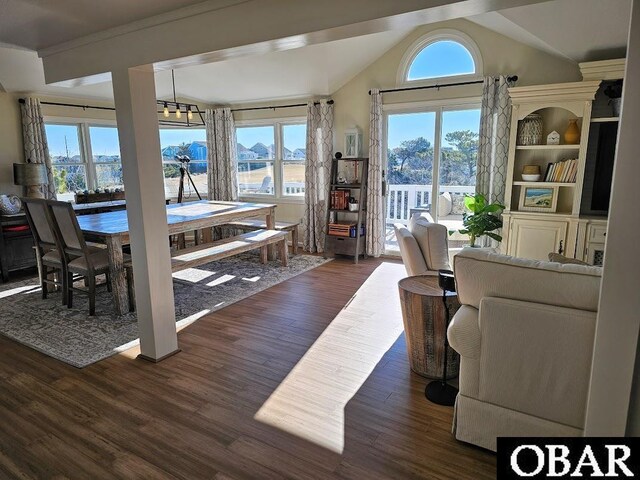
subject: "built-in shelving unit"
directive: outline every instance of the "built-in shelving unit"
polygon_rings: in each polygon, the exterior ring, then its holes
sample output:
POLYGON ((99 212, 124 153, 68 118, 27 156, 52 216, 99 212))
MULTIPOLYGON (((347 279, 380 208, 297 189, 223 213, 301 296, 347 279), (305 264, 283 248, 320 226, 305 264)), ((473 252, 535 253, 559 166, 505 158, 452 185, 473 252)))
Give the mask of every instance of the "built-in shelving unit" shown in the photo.
POLYGON ((576 182, 542 182, 520 181, 514 181, 513 184, 515 186, 530 186, 543 188, 541 187, 568 187, 572 188, 576 186, 576 182))
POLYGON ((563 144, 565 145, 559 144, 561 145, 529 145, 525 146, 519 145, 516 146, 516 150, 530 150, 534 151, 541 150, 579 150, 581 145, 563 144))

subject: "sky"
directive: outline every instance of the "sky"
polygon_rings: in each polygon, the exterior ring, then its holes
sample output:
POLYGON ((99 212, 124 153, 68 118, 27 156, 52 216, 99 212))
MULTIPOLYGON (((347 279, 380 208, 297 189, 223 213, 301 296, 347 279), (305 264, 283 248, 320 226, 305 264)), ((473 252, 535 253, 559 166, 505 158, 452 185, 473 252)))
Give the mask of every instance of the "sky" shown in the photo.
MULTIPOLYGON (((274 135, 274 127, 270 126, 263 126, 259 127, 241 127, 237 129, 237 142, 248 148, 250 148, 258 142, 268 145, 275 144, 274 135)), ((297 125, 283 125, 283 138, 284 146, 291 151, 297 148, 306 148, 306 124, 299 124, 297 125)))
POLYGON ((408 80, 424 79, 463 74, 471 74, 475 73, 475 67, 473 59, 467 49, 457 42, 451 41, 439 41, 428 46, 417 55, 412 63, 408 73, 408 80))

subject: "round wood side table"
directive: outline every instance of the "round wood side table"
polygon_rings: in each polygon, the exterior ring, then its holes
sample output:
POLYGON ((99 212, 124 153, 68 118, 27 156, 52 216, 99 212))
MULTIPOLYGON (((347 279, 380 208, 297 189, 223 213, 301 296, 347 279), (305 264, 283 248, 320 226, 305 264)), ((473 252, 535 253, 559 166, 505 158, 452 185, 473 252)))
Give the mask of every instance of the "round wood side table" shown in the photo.
MULTIPOLYGON (((438 286, 438 276, 419 275, 410 277, 400 280, 398 284, 401 302, 407 351, 411 368, 416 374, 433 379, 441 379, 443 374, 444 360, 443 352, 447 325, 446 314, 443 301, 443 290, 438 286)), ((447 379, 455 378, 459 371, 459 355, 449 346, 447 352, 448 358, 447 379)), ((460 306, 455 292, 447 292, 446 300, 451 319, 460 306)))

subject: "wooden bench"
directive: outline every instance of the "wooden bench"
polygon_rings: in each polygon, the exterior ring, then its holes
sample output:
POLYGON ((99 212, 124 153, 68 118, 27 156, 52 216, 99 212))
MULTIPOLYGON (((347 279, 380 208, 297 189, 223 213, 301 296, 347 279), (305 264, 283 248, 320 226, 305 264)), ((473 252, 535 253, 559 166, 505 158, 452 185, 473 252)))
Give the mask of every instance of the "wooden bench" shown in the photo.
MULTIPOLYGON (((292 253, 297 256, 298 250, 298 227, 299 223, 283 222, 276 222, 275 226, 275 230, 287 232, 291 232, 292 242, 292 253)), ((233 222, 225 225, 239 229, 253 231, 267 228, 265 221, 258 219, 249 219, 245 220, 233 222)))
POLYGON ((267 263, 267 245, 278 244, 280 258, 283 266, 288 266, 288 259, 287 232, 283 231, 261 229, 210 243, 179 250, 172 254, 172 271, 177 271, 198 266, 217 260, 260 248, 260 259, 263 264, 267 263))

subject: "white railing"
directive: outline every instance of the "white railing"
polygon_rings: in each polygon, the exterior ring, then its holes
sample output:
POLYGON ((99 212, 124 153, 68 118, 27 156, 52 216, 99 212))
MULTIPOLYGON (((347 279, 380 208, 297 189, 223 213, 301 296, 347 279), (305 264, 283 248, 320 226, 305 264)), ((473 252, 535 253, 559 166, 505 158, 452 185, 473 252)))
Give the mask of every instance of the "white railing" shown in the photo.
MULTIPOLYGON (((419 206, 432 204, 431 199, 432 185, 388 185, 386 216, 386 224, 400 223, 407 224, 410 217, 410 210, 419 206)), ((474 186, 453 186, 441 185, 438 190, 441 194, 447 192, 460 195, 472 193, 476 190, 474 186)))
MULTIPOLYGON (((274 186, 272 182, 265 186, 261 183, 240 183, 239 185, 240 191, 246 194, 258 193, 267 194, 273 194, 273 190, 274 186)), ((305 190, 305 186, 304 182, 286 182, 284 185, 284 195, 304 195, 305 190)))

